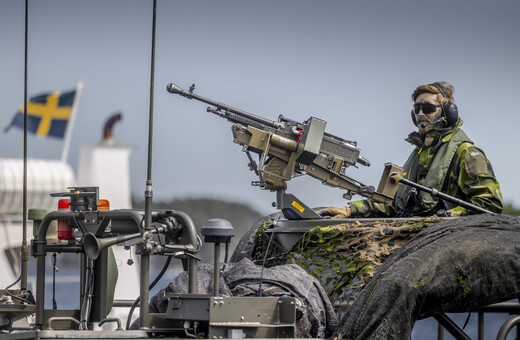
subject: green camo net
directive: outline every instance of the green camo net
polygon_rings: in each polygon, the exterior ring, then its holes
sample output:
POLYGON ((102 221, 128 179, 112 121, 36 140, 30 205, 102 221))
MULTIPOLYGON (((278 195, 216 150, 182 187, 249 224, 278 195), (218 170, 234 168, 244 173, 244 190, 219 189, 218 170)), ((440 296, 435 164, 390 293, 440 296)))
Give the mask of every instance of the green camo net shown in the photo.
POLYGON ((269 267, 282 264, 297 264, 319 280, 327 293, 340 321, 344 315, 350 304, 373 276, 377 268, 396 250, 408 242, 413 236, 426 227, 440 221, 423 219, 418 221, 375 221, 360 223, 359 221, 335 225, 327 227, 316 227, 305 233, 288 253, 263 231, 272 226, 270 222, 261 225, 257 230, 254 236, 254 248, 252 259, 256 262, 261 264, 265 261, 265 266, 269 267))

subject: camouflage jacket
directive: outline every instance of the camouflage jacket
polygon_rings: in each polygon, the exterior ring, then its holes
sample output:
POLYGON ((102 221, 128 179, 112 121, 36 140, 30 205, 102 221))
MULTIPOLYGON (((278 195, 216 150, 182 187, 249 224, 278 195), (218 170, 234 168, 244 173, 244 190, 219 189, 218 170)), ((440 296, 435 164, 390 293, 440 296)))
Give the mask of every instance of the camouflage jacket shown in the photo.
MULTIPOLYGON (((415 132, 411 133, 406 140, 416 146, 409 159, 417 160, 405 171, 415 174, 414 178, 408 178, 420 184, 428 185, 425 181, 430 170, 439 171, 431 166, 443 162, 450 165, 438 190, 455 197, 497 213, 501 213, 503 206, 499 184, 494 175, 492 167, 482 150, 473 145, 468 138, 460 143, 451 159, 439 160, 438 157, 446 157, 439 149, 446 146, 455 134, 466 136, 460 128, 461 120, 457 126, 449 130, 431 130, 425 136, 415 132)), ((405 212, 401 209, 396 213, 396 200, 390 205, 375 202, 366 200, 351 202, 350 206, 353 217, 430 216, 434 215, 440 209, 446 209, 448 216, 462 216, 470 213, 467 209, 439 200, 436 205, 425 205, 416 197, 410 197, 408 201, 408 207, 405 212)))

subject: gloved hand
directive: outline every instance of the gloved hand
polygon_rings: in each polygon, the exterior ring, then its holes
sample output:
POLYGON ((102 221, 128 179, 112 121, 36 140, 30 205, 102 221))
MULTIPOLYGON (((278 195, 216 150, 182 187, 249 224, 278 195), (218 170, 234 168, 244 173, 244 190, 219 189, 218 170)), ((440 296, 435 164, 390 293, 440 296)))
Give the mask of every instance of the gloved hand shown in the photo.
POLYGON ((318 214, 322 216, 323 217, 329 217, 337 219, 342 218, 349 218, 351 215, 351 211, 349 207, 327 207, 329 208, 325 208, 318 211, 318 214))

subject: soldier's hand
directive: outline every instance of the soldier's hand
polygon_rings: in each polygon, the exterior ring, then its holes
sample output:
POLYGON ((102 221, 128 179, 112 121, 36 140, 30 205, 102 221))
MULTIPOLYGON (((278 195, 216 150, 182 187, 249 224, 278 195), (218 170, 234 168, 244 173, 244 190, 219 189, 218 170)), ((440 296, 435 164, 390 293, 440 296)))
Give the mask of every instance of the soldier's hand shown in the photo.
POLYGON ((329 217, 337 219, 342 218, 349 218, 351 215, 351 211, 349 207, 330 207, 319 210, 318 213, 323 217, 329 217))

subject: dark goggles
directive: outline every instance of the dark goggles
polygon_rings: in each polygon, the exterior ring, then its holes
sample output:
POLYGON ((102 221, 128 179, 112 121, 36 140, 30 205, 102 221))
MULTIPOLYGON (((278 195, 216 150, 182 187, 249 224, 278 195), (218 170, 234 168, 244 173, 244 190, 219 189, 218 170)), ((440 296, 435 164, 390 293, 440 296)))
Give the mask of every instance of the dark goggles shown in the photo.
POLYGON ((429 114, 434 113, 437 109, 437 108, 442 106, 440 105, 436 105, 426 102, 424 103, 417 103, 413 105, 413 110, 415 114, 419 114, 421 110, 424 114, 429 114))

